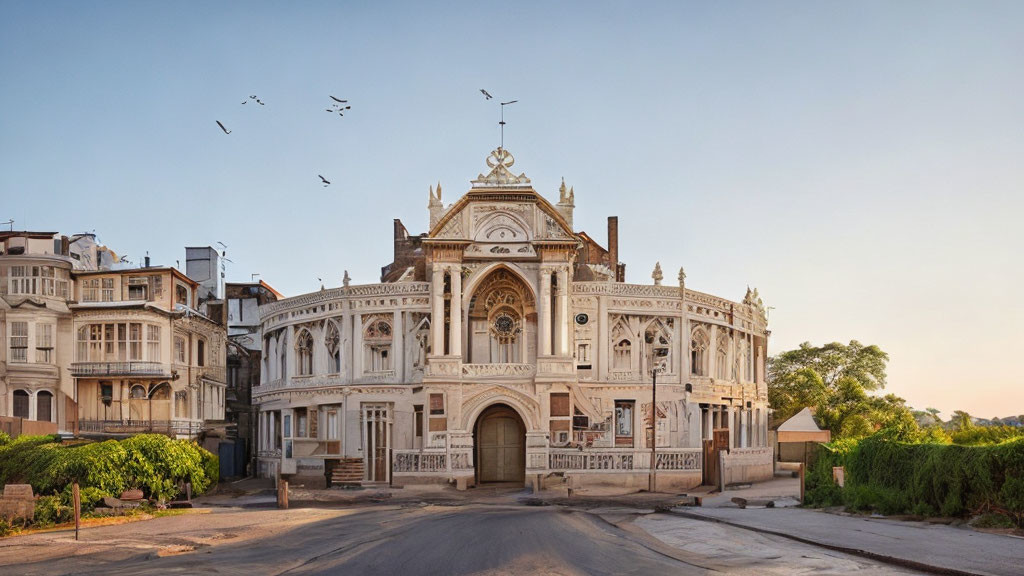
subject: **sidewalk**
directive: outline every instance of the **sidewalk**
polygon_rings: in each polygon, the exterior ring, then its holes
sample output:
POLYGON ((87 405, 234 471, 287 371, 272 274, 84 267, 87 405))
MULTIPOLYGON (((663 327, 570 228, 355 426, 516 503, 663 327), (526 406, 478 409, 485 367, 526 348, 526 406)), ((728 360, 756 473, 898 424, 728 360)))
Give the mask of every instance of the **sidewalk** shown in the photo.
POLYGON ((675 508, 672 513, 688 518, 716 521, 731 525, 889 562, 934 573, 997 576, 1014 576, 1024 573, 1024 538, 976 532, 970 529, 925 523, 845 516, 801 508, 781 508, 743 509, 723 507, 711 508, 687 508, 675 508))

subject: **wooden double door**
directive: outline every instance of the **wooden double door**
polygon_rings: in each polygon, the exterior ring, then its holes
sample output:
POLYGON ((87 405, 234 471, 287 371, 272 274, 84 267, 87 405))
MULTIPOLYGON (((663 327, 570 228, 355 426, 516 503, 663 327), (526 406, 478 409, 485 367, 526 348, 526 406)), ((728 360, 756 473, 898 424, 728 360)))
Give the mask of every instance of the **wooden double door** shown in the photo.
POLYGON ((499 405, 487 409, 479 418, 475 433, 477 476, 479 482, 525 482, 525 427, 517 413, 507 406, 499 405))

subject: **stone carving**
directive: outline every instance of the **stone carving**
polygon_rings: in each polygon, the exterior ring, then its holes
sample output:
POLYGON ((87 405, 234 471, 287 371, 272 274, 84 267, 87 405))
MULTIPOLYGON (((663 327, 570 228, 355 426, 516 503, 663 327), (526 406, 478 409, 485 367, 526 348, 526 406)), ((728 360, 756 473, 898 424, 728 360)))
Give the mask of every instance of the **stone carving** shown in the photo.
POLYGON ((445 225, 436 236, 438 238, 450 238, 448 239, 461 238, 464 236, 463 231, 461 214, 455 214, 445 225))
POLYGON ((529 377, 533 375, 535 371, 534 365, 530 364, 498 363, 492 364, 462 364, 462 375, 465 377, 529 377))
POLYGON ((628 296, 655 297, 679 298, 679 289, 670 287, 607 282, 581 282, 573 283, 573 294, 582 294, 628 296))
POLYGON ((549 215, 545 215, 546 229, 546 237, 560 239, 568 239, 569 236, 558 223, 554 218, 549 215))
POLYGON ((663 275, 661 267, 660 262, 656 262, 655 268, 652 273, 652 277, 655 286, 660 286, 663 279, 663 275))
POLYGON ((523 174, 516 176, 508 169, 515 163, 513 155, 504 148, 500 147, 491 153, 486 160, 487 164, 491 169, 486 176, 482 174, 478 175, 477 179, 472 181, 473 186, 489 187, 487 186, 524 186, 530 184, 530 179, 523 174))
POLYGON ((755 287, 752 292, 748 285, 746 294, 743 303, 751 307, 762 320, 766 319, 766 310, 762 300, 759 296, 758 291, 755 287))

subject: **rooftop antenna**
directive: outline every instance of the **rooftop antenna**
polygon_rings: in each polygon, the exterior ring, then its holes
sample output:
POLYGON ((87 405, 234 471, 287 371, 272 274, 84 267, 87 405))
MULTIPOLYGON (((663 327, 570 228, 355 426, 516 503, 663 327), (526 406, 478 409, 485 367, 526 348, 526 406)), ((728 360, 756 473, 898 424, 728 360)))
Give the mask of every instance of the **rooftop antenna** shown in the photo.
POLYGON ((251 282, 256 282, 256 278, 262 275, 259 273, 252 273, 251 276, 251 282))
POLYGON ((503 149, 503 132, 505 124, 506 124, 503 118, 503 113, 505 105, 510 105, 519 101, 513 99, 512 101, 502 102, 500 103, 501 109, 501 119, 499 123, 501 128, 501 133, 500 148, 503 149))
POLYGON ((1 223, 4 224, 9 225, 9 231, 13 231, 13 225, 14 221, 13 219, 9 219, 8 221, 1 223))

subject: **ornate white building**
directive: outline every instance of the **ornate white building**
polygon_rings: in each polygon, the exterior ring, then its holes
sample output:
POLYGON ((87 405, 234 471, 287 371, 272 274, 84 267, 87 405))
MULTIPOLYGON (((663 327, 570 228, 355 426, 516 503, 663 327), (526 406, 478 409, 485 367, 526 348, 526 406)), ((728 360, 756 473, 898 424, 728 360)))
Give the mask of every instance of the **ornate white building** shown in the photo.
POLYGON ((265 476, 280 474, 354 482, 456 482, 460 487, 481 482, 562 482, 647 487, 654 441, 658 489, 687 488, 702 483, 704 444, 717 429, 735 453, 764 453, 767 442, 767 392, 764 380, 768 331, 763 306, 754 291, 739 303, 688 289, 681 269, 675 286, 662 285, 660 265, 653 273, 654 284, 624 284, 624 266, 618 262, 617 220, 610 217, 607 249, 573 227, 574 192, 561 184, 559 202, 554 206, 535 191, 526 175, 512 173, 513 156, 499 147, 487 160, 491 171, 473 180, 471 190, 447 208, 442 204, 440 185, 429 193, 430 232, 413 237, 395 220, 395 262, 383 268, 381 284, 344 286, 277 301, 260 308, 264 355, 261 385, 253 389, 253 401, 259 405, 259 472, 265 476), (652 371, 657 370, 657 422, 651 427, 652 371))

